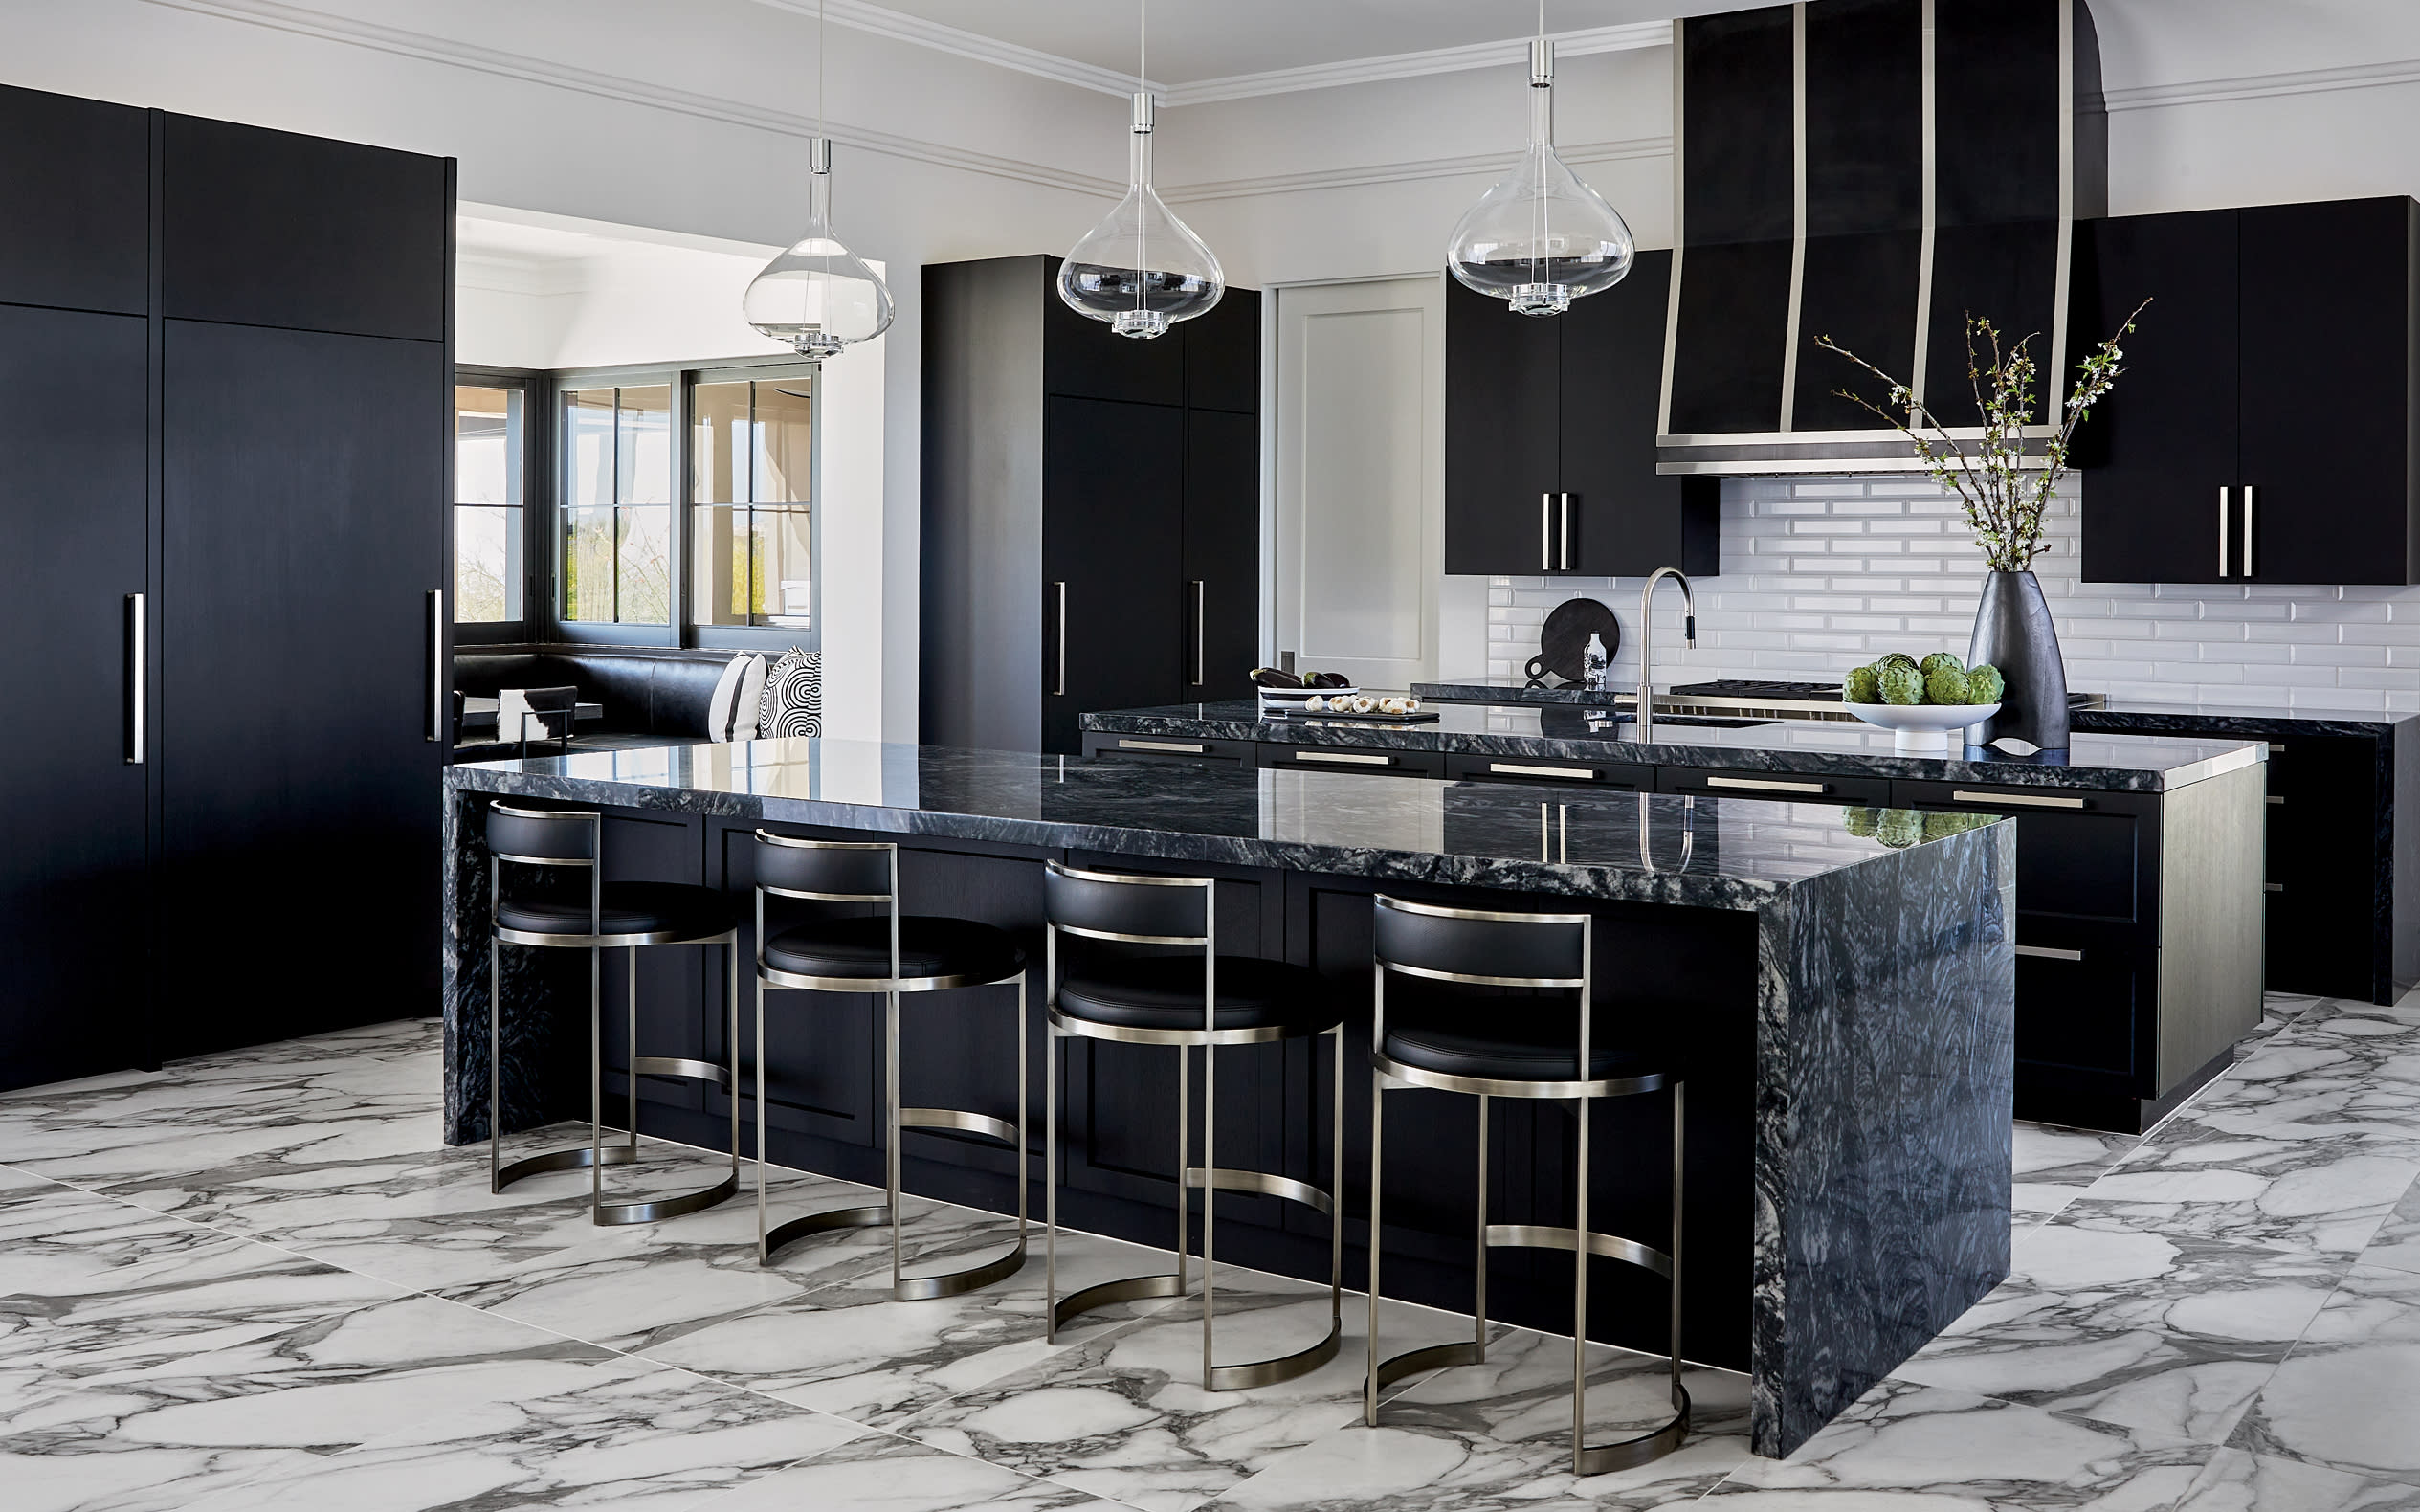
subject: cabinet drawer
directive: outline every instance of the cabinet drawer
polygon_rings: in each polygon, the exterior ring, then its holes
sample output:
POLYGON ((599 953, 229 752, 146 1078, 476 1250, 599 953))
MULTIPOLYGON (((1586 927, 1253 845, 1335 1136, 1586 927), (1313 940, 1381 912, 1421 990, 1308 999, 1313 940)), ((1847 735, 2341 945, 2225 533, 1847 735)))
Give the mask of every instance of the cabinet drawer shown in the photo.
POLYGON ((1675 767, 1658 767, 1657 790, 1670 793, 1686 793, 1788 801, 1888 805, 1891 786, 1887 779, 1852 776, 1675 767))
POLYGON ((1089 759, 1110 758, 1133 760, 1172 761, 1247 768, 1255 765, 1255 747, 1253 742, 1221 741, 1173 736, 1146 736, 1087 731, 1082 738, 1081 755, 1089 759))
POLYGON ((2110 1089, 2150 1096, 2156 1017, 2156 949, 2147 948, 2134 929, 2029 914, 2020 907, 2016 923, 2016 1058, 2021 1062, 2107 1079, 2110 1089))
POLYGON ((1263 743, 1258 745, 1259 766, 1265 768, 1289 768, 1432 778, 1445 776, 1445 755, 1438 751, 1403 751, 1363 748, 1357 749, 1263 743))
POLYGON ((2157 795, 1900 781, 1893 783, 1893 803, 1901 807, 2000 813, 2017 817, 2018 909, 2089 919, 2134 922, 2149 920, 2143 822, 2157 812, 2157 795))
POLYGON ((1654 790, 1654 768, 1645 766, 1586 762, 1559 758, 1454 754, 1446 756, 1445 777, 1454 780, 1518 783, 1567 787, 1592 787, 1626 791, 1654 790))

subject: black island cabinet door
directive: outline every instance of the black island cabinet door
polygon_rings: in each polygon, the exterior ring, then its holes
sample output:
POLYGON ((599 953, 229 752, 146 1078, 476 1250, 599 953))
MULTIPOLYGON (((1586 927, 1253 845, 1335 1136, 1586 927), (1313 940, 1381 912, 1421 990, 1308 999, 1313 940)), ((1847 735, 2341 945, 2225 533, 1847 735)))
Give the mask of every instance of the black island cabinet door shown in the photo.
POLYGON ((161 763, 162 925, 164 1055, 180 1055, 437 1012, 442 745, 428 740, 434 696, 430 592, 445 583, 445 431, 451 376, 445 344, 170 321, 165 332, 161 763))
POLYGON ((129 762, 137 733, 128 596, 146 591, 146 328, 142 318, 0 305, 0 636, 10 648, 9 704, 30 726, 13 735, 4 763, 12 789, 0 849, 0 1089, 66 1079, 140 1063, 144 1058, 148 887, 146 778, 152 767, 129 762))
POLYGON ((1080 753, 1079 714, 1168 703, 1182 697, 1190 650, 1180 585, 1183 552, 1185 411, 1179 407, 1054 396, 1046 401, 1044 450, 1042 749, 1052 753, 1080 753))
POLYGON ((1560 360, 1562 320, 1520 316, 1499 300, 1475 293, 1449 277, 1445 281, 1446 365, 1444 497, 1444 570, 1454 574, 1533 575, 1561 570, 1557 492, 1560 485, 1560 360))
POLYGON ((2082 575, 2087 582, 2210 583, 2234 580, 2242 567, 2232 527, 2238 485, 2238 211, 2226 210, 2106 219, 2079 230, 2078 358, 2109 334, 2146 298, 2153 300, 2123 345, 2125 372, 2077 434, 2077 456, 2081 462, 2082 575))

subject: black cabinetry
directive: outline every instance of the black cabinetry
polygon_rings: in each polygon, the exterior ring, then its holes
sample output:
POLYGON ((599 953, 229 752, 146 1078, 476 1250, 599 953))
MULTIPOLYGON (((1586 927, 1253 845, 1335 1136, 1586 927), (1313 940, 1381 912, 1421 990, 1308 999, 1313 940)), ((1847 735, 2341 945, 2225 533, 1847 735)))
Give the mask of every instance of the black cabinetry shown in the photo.
POLYGON ((1612 289, 1578 300, 1560 318, 1527 319, 1449 278, 1446 285, 1445 563, 1449 573, 1641 575, 1667 565, 1702 575, 1718 570, 1717 483, 1711 478, 1656 475, 1655 430, 1670 271, 1669 252, 1640 252, 1630 275, 1612 289))
POLYGON ((19 651, 10 692, 41 731, 15 742, 9 839, 0 856, 0 950, 10 963, 0 1012, 0 1087, 29 1084, 438 1008, 438 793, 447 628, 436 613, 447 551, 453 166, 448 161, 0 87, 0 191, 26 212, 0 224, 0 630, 19 651), (335 914, 309 905, 335 886, 335 914))
POLYGON ((2082 567, 2087 581, 2397 585, 2420 583, 2420 500, 2412 430, 2420 348, 2412 327, 2420 265, 2420 202, 2397 197, 2106 219, 2078 232, 2084 341, 2098 341, 2146 297, 2154 300, 2126 347, 2129 369, 2087 428, 2082 567))
POLYGON ((968 747, 1078 752, 1078 715, 1090 710, 1246 696, 1259 642, 1259 300, 1256 292, 1231 288, 1216 309, 1152 342, 1126 341, 1066 308, 1055 293, 1058 259, 1036 256, 926 267, 921 725, 925 740, 968 747))

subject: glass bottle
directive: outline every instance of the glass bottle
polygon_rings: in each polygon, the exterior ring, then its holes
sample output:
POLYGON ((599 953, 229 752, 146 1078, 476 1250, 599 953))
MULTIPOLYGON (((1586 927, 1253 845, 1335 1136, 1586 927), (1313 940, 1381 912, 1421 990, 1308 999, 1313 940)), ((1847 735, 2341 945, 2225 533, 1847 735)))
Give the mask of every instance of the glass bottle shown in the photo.
POLYGON ((1584 667, 1583 685, 1587 690, 1601 690, 1606 687, 1610 663, 1608 652, 1598 633, 1591 632, 1584 653, 1584 667))

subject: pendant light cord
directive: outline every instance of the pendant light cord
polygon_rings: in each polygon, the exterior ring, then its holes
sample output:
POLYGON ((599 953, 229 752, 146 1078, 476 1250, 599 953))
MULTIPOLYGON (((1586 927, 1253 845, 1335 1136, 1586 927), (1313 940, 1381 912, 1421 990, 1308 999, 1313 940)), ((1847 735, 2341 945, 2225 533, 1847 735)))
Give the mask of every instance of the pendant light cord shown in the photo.
MULTIPOLYGON (((1532 240, 1532 282, 1540 283, 1549 282, 1547 250, 1547 201, 1544 159, 1541 158, 1538 165, 1540 176, 1536 193, 1532 197, 1534 219, 1532 240)), ((1538 9, 1537 35, 1542 42, 1545 36, 1545 0, 1539 0, 1538 9)))
MULTIPOLYGON (((1148 270, 1144 260, 1145 222, 1147 217, 1141 213, 1139 205, 1136 227, 1137 241, 1135 278, 1135 308, 1139 313, 1145 308, 1148 270)), ((1150 89, 1147 71, 1147 0, 1138 0, 1138 84, 1147 94, 1150 89)))

